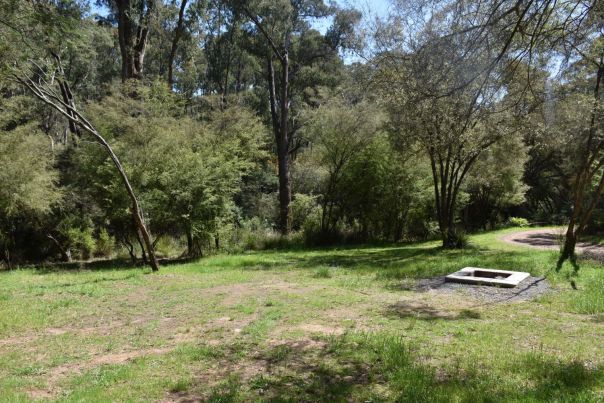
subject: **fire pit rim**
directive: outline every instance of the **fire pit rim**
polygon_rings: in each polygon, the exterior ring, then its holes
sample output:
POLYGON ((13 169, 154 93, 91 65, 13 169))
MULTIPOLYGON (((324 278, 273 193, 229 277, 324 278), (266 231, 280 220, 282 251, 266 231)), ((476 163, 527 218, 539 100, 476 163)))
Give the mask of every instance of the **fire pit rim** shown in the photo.
POLYGON ((444 281, 469 284, 482 285, 491 285, 512 288, 517 286, 521 282, 530 276, 531 273, 514 271, 472 267, 465 267, 460 270, 446 276, 444 281), (506 278, 500 279, 485 277, 476 277, 472 275, 477 271, 506 275, 506 278))

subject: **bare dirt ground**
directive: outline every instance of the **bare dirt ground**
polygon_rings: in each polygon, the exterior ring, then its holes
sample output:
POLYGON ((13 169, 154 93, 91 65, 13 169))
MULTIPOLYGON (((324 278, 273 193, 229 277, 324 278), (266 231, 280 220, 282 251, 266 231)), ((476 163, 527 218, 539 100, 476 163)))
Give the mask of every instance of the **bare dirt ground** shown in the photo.
MULTIPOLYGON (((551 229, 541 229, 529 230, 508 234, 500 238, 501 241, 511 244, 518 245, 545 250, 559 250, 562 243, 564 228, 553 228, 551 229)), ((579 242, 576 247, 577 252, 582 255, 589 258, 604 261, 604 245, 594 244, 586 242, 579 242)))

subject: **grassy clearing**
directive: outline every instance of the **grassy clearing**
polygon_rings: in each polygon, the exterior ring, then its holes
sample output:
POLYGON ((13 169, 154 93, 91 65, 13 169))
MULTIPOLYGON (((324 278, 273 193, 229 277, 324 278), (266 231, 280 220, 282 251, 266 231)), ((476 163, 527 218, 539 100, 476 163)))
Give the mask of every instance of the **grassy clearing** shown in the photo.
POLYGON ((260 400, 322 400, 483 401, 601 401, 604 397, 604 267, 585 261, 576 280, 579 290, 572 290, 567 282, 572 270, 566 266, 560 274, 554 271, 556 253, 512 246, 496 241, 506 230, 471 237, 472 247, 461 251, 441 251, 435 242, 408 245, 263 252, 210 258, 189 264, 165 267, 158 275, 139 269, 102 269, 91 271, 61 271, 19 270, 0 274, 0 396, 9 401, 49 400, 70 401, 99 401, 200 399, 214 401, 260 400), (524 270, 536 275, 546 275, 557 290, 528 303, 488 304, 463 295, 408 290, 414 279, 440 275, 468 265, 524 270))

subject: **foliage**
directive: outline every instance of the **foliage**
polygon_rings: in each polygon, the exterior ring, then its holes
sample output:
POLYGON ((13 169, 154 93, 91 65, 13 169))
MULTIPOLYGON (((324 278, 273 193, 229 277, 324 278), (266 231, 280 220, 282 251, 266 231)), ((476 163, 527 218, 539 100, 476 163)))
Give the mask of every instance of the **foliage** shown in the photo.
POLYGON ((526 218, 516 217, 510 217, 508 220, 508 225, 512 227, 529 227, 529 222, 526 218))
POLYGON ((0 0, 0 89, 0 145, 6 148, 0 173, 6 185, 0 192, 3 251, 17 261, 63 260, 128 253, 132 260, 145 259, 130 213, 131 204, 108 158, 60 114, 36 101, 15 79, 16 73, 68 84, 65 95, 106 137, 124 163, 157 246, 169 257, 261 248, 375 241, 406 241, 442 237, 444 246, 462 245, 466 232, 498 227, 512 217, 528 217, 532 222, 563 223, 582 209, 581 231, 600 232, 604 206, 599 199, 600 143, 587 140, 601 137, 600 35, 599 5, 590 3, 570 15, 565 5, 543 0, 520 5, 507 0, 497 6, 487 2, 422 1, 394 2, 391 17, 368 21, 360 11, 324 1, 143 1, 111 2, 72 1, 26 2, 0 0), (294 235, 280 238, 284 216, 294 235))
POLYGON ((113 253, 115 249, 115 241, 113 238, 105 228, 102 228, 99 232, 98 237, 95 242, 94 255, 98 257, 110 257, 113 253))
POLYGON ((31 125, 25 125, 9 131, 0 130, 0 184, 0 212, 0 244, 3 258, 10 265, 11 261, 20 257, 15 255, 16 249, 23 251, 30 229, 37 229, 39 220, 50 213, 53 207, 58 205, 62 198, 62 191, 57 187, 58 177, 57 172, 52 168, 54 161, 50 141, 31 125))
MULTIPOLYGON (((263 155, 261 151, 265 131, 256 118, 244 109, 236 107, 210 113, 206 122, 198 122, 182 116, 170 116, 175 112, 168 107, 172 96, 161 94, 166 91, 162 85, 139 91, 140 100, 132 100, 119 91, 114 97, 108 97, 99 105, 91 105, 89 110, 98 122, 97 127, 113 141, 116 151, 123 155, 123 160, 136 187, 140 193, 143 209, 148 217, 152 231, 158 235, 188 236, 190 254, 201 254, 201 243, 214 236, 221 227, 234 218, 235 210, 233 199, 240 189, 242 179, 263 155), (132 116, 127 112, 133 109, 139 110, 138 116, 132 116)), ((98 191, 109 191, 113 195, 104 198, 109 203, 104 209, 114 211, 108 218, 114 221, 115 232, 125 227, 127 203, 122 197, 119 205, 114 205, 119 199, 120 185, 117 179, 106 174, 108 162, 105 157, 92 163, 87 160, 93 146, 86 146, 83 150, 82 170, 93 168, 89 174, 98 177, 105 177, 107 182, 98 184, 98 191)))
POLYGON ((520 136, 516 135, 510 135, 503 138, 493 146, 481 154, 468 176, 464 189, 468 200, 463 210, 462 215, 466 228, 484 228, 488 226, 494 228, 505 219, 504 215, 509 209, 522 204, 525 200, 525 193, 528 188, 522 181, 526 159, 526 148, 520 136))

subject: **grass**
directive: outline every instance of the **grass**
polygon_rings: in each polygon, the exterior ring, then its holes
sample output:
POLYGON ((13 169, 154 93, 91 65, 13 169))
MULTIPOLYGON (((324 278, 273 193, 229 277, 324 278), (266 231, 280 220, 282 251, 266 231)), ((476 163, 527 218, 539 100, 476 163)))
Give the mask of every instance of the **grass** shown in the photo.
POLYGON ((57 271, 26 269, 0 273, 0 395, 3 401, 134 401, 196 399, 219 402, 259 400, 388 401, 603 401, 604 393, 604 267, 594 262, 582 261, 575 291, 569 286, 570 266, 555 272, 556 253, 503 244, 497 240, 512 229, 470 236, 471 248, 455 251, 441 250, 435 241, 419 244, 257 252, 213 257, 187 264, 163 267, 157 275, 140 269, 114 268, 57 271), (411 291, 408 287, 415 279, 445 274, 464 266, 482 266, 529 271, 534 275, 546 275, 555 291, 528 302, 489 304, 458 294, 411 291))

